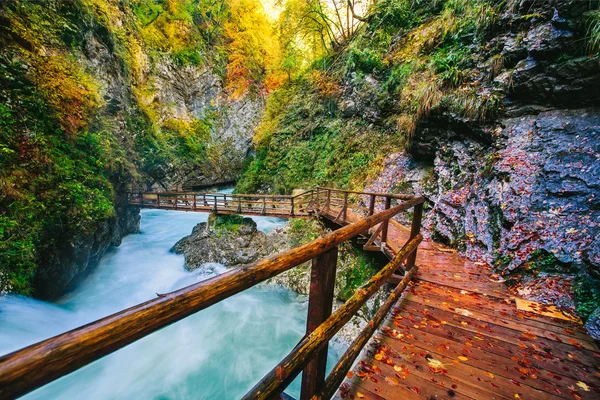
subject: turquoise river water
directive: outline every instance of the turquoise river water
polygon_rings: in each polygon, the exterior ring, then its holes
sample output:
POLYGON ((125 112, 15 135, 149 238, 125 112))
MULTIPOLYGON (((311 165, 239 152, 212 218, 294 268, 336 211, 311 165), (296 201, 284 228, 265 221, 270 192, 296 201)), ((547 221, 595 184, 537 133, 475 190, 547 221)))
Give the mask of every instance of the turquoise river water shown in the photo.
MULTIPOLYGON (((246 392, 284 357, 303 336, 305 329, 307 299, 284 288, 270 285, 259 285, 161 330, 27 395, 26 399, 237 399, 246 392)), ((183 257, 168 252, 174 243, 189 233, 196 224, 206 220, 207 214, 159 210, 142 210, 141 233, 125 237, 122 244, 105 255, 94 272, 72 292, 53 304, 13 295, 0 297, 0 354, 5 354, 155 297, 157 293, 165 293, 208 278, 226 270, 221 264, 209 264, 192 272, 185 270, 183 257)), ((266 217, 254 217, 260 230, 267 232, 286 223, 283 219, 266 217)), ((333 344, 330 348, 329 365, 344 351, 340 345, 333 344)), ((298 399, 299 378, 285 391, 298 399)))

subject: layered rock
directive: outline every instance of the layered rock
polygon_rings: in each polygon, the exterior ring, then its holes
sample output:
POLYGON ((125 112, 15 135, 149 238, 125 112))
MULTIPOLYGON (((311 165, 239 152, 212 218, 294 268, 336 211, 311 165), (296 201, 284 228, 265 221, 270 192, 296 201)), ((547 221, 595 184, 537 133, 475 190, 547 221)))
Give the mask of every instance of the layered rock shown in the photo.
POLYGON ((204 263, 219 263, 231 267, 249 263, 265 257, 274 251, 265 233, 258 231, 256 223, 250 218, 244 218, 238 215, 230 216, 218 216, 211 214, 208 222, 196 225, 190 235, 183 238, 172 247, 171 252, 184 255, 186 268, 192 270, 199 268, 204 263))

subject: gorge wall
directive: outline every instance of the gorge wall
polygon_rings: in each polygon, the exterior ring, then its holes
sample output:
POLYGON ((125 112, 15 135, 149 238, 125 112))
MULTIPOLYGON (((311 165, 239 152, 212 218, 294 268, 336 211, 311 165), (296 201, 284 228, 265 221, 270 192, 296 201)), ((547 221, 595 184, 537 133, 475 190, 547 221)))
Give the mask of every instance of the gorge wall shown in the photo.
POLYGON ((428 201, 425 219, 425 234, 458 248, 474 260, 495 266, 523 297, 552 302, 587 319, 600 303, 599 212, 600 183, 600 60, 593 33, 598 23, 598 2, 560 1, 430 1, 379 1, 370 14, 363 31, 352 43, 295 83, 279 90, 277 104, 269 104, 256 136, 256 156, 237 186, 243 193, 257 190, 287 192, 292 188, 316 185, 334 185, 348 188, 424 194, 428 201))
POLYGON ((127 194, 131 189, 168 188, 185 185, 203 185, 236 179, 243 167, 251 142, 252 132, 262 114, 264 103, 259 81, 234 97, 226 79, 229 57, 235 53, 222 27, 233 18, 233 13, 221 15, 192 1, 132 1, 118 2, 99 0, 55 1, 4 1, 0 7, 0 169, 0 292, 17 292, 50 299, 61 295, 92 270, 109 246, 120 244, 122 236, 139 230, 138 211, 127 207, 127 194))

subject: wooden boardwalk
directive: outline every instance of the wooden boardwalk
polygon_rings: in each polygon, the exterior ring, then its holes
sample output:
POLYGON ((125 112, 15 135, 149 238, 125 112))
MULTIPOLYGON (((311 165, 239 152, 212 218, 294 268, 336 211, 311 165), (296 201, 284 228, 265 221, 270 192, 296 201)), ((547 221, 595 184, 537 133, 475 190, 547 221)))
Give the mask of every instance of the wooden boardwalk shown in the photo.
MULTIPOLYGON (((419 247, 417 261, 418 270, 414 280, 398 302, 369 345, 364 350, 335 397, 346 399, 578 399, 600 399, 600 350, 579 322, 542 315, 545 310, 542 306, 537 313, 517 309, 516 301, 505 285, 486 265, 472 262, 458 255, 455 251, 426 240, 419 247)), ((398 224, 389 224, 387 246, 392 253, 407 240, 410 231, 398 224)), ((332 221, 339 213, 339 207, 321 213, 332 221)), ((349 210, 347 221, 351 222, 359 218, 349 210)))

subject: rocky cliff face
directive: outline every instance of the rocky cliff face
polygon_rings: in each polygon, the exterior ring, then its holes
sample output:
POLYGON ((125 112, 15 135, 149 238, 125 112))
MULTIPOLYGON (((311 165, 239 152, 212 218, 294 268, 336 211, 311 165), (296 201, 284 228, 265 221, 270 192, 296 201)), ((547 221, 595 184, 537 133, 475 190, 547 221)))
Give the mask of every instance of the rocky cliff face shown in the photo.
POLYGON ((0 123, 3 133, 0 142, 0 292, 13 291, 51 299, 60 295, 93 269, 108 247, 119 244, 123 236, 139 230, 138 211, 127 207, 127 194, 131 189, 168 188, 234 180, 240 172, 250 147, 252 131, 262 114, 262 96, 245 94, 232 101, 225 89, 224 72, 227 55, 216 51, 214 43, 223 43, 217 34, 206 40, 202 28, 211 14, 185 0, 164 3, 94 1, 48 2, 14 1, 0 4, 0 123))
POLYGON ((600 58, 590 35, 598 23, 598 3, 562 0, 534 1, 456 1, 446 2, 379 2, 369 17, 364 30, 324 71, 319 70, 289 91, 291 99, 277 118, 273 118, 254 162, 239 184, 244 191, 254 188, 287 191, 280 178, 297 186, 332 185, 378 191, 422 193, 428 200, 423 229, 435 239, 456 246, 474 260, 494 265, 513 284, 517 295, 558 304, 586 318, 600 303, 599 227, 598 187, 600 94, 600 58))
POLYGON ((211 64, 200 66, 193 65, 181 66, 165 58, 157 67, 156 74, 148 78, 147 90, 152 94, 145 99, 145 103, 165 105, 158 108, 158 121, 163 123, 174 120, 190 123, 197 121, 205 121, 211 125, 204 144, 209 155, 206 165, 178 163, 164 166, 162 175, 155 175, 157 185, 164 188, 179 186, 190 187, 211 185, 215 183, 236 181, 242 171, 243 164, 251 148, 253 132, 260 120, 264 107, 264 99, 259 96, 245 96, 239 99, 230 99, 228 93, 224 88, 223 78, 216 73, 211 64))
POLYGON ((448 112, 433 115, 420 121, 415 131, 414 144, 408 151, 387 155, 383 172, 366 188, 376 190, 396 190, 421 193, 430 201, 430 210, 426 213, 424 227, 433 238, 457 246, 473 260, 493 264, 513 282, 520 296, 556 304, 587 317, 599 299, 600 265, 600 226, 600 109, 596 108, 600 100, 600 63, 597 56, 573 56, 576 41, 581 40, 582 32, 579 4, 575 2, 554 2, 552 6, 520 1, 518 7, 526 7, 539 18, 539 23, 528 23, 506 16, 506 22, 513 28, 510 32, 493 39, 491 47, 496 46, 506 70, 491 80, 487 87, 505 96, 504 109, 493 122, 483 123, 448 112))

